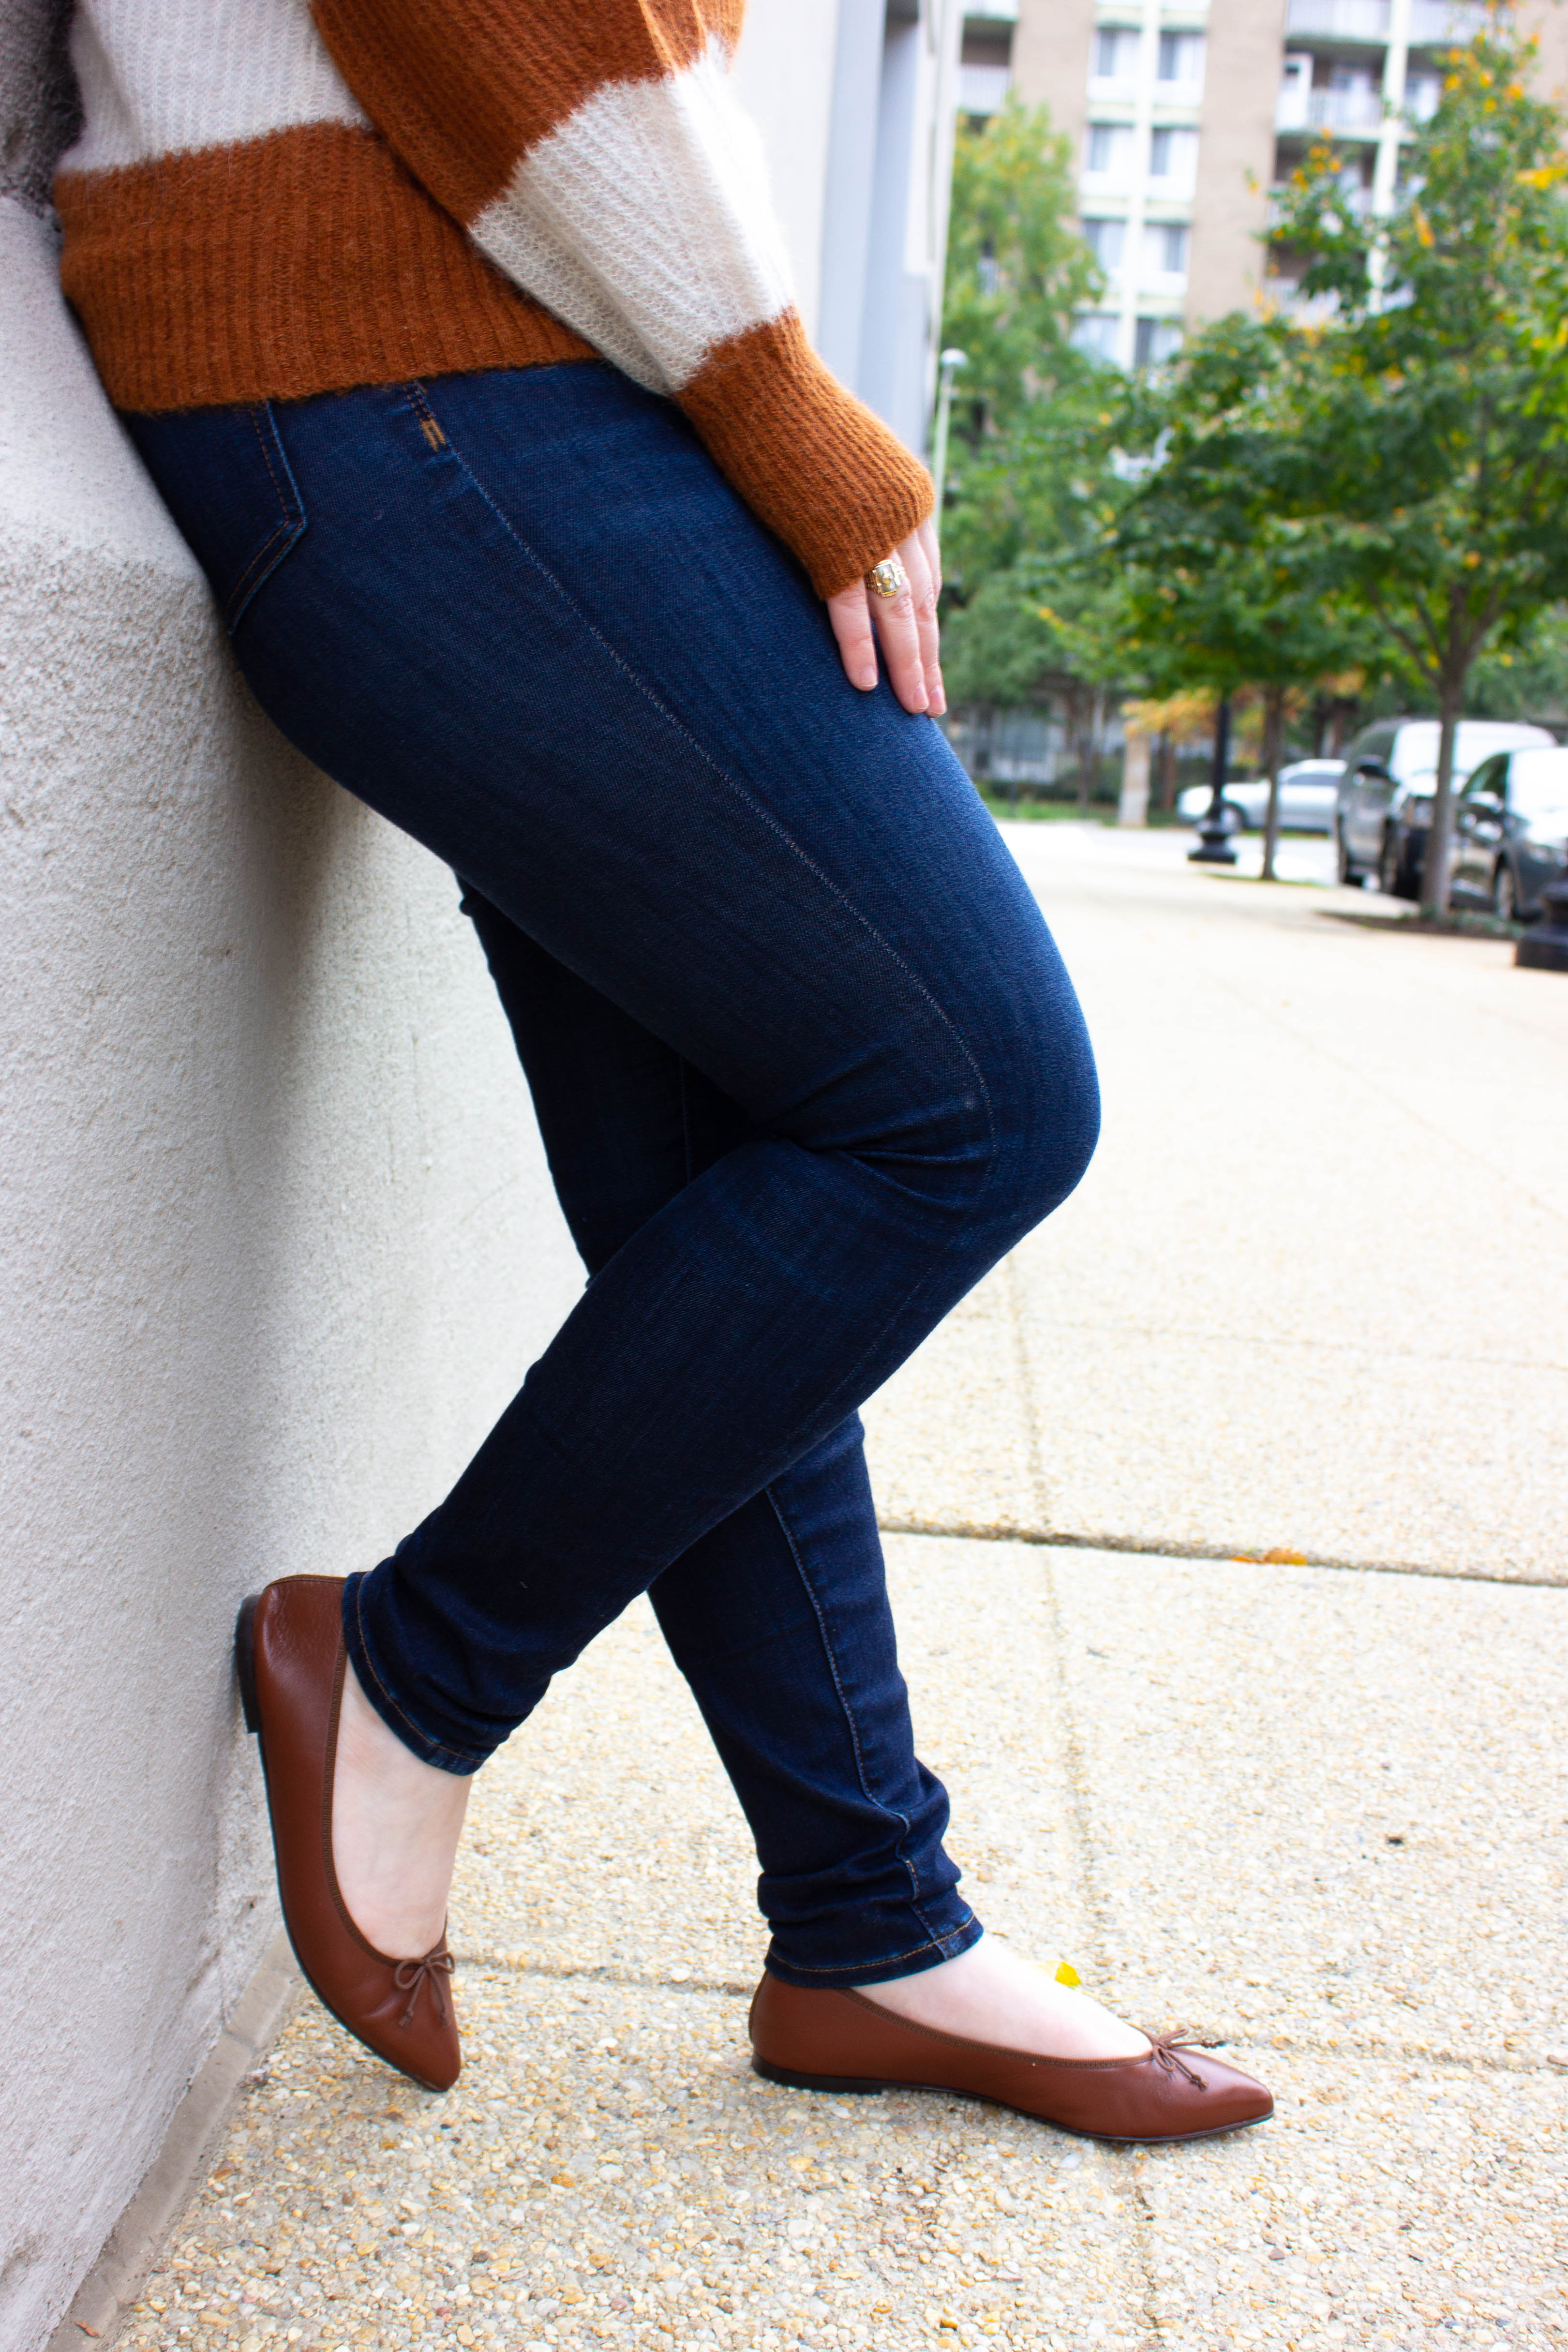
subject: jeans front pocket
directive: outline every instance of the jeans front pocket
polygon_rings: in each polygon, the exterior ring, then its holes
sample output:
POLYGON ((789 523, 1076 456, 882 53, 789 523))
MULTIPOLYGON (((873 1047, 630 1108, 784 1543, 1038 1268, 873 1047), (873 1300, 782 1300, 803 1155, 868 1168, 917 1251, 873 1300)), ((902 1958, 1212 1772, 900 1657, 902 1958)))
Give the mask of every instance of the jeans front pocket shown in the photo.
POLYGON ((308 519, 268 402, 253 404, 157 415, 122 413, 122 420, 178 527, 208 576, 231 635, 255 594, 304 533, 308 519))

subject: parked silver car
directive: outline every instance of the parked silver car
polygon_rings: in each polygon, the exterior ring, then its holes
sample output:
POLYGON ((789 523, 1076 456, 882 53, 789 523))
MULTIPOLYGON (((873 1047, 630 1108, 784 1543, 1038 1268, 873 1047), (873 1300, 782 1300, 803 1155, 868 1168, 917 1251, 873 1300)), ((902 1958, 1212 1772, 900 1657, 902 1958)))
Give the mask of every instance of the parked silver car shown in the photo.
MULTIPOLYGON (((1329 833, 1333 829, 1342 761, 1308 758, 1287 764, 1280 772, 1280 823, 1282 830, 1329 833)), ((1266 822, 1270 783, 1265 780, 1228 782, 1221 811, 1228 830, 1262 829, 1266 822)), ((1208 784, 1186 787, 1177 799, 1177 813, 1186 822, 1201 824, 1210 804, 1213 791, 1208 784)))
POLYGON ((1505 919, 1531 919, 1542 911, 1542 890, 1552 881, 1563 878, 1568 853, 1568 748, 1527 749, 1500 753, 1482 762, 1469 778, 1457 804, 1450 888, 1454 902, 1488 907, 1505 919))
MULTIPOLYGON (((1334 828, 1340 881, 1358 886, 1373 877, 1386 893, 1410 898, 1418 898, 1436 780, 1439 730, 1436 719, 1404 719, 1375 722, 1354 740, 1343 755, 1334 828)), ((1529 747, 1555 748, 1547 730, 1523 723, 1467 720, 1458 725, 1455 753, 1454 784, 1457 792, 1483 761, 1499 753, 1529 747)))

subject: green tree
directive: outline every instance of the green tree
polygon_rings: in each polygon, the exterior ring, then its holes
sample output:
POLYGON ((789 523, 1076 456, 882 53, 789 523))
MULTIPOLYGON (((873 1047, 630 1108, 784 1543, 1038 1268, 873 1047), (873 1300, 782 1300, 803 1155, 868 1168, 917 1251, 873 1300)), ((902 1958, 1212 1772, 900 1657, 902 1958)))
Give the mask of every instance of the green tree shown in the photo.
POLYGON ((944 556, 953 568, 957 590, 947 620, 946 673, 955 698, 1016 705, 1053 688, 1065 702, 1082 799, 1090 792, 1096 720, 1107 688, 1130 681, 1124 581, 1106 559, 1107 541, 1129 486, 1118 473, 1116 425, 1125 407, 1122 384, 1088 366, 1066 372, 1054 397, 1021 409, 1007 433, 988 436, 968 461, 962 500, 950 519, 944 556))
POLYGON ((1094 710, 1116 664, 1107 583, 1090 560, 1121 490, 1110 467, 1121 380, 1071 346, 1072 315, 1100 291, 1101 275, 1075 225, 1076 196, 1067 141, 1051 131, 1047 110, 1011 103, 979 130, 961 131, 956 147, 943 334, 967 355, 955 407, 949 499, 941 523, 946 579, 944 669, 953 701, 1015 706, 1057 691, 1066 701, 1082 795, 1089 791, 1094 710))
POLYGON ((1202 686, 1221 696, 1257 688, 1263 704, 1262 766, 1270 784, 1261 875, 1272 880, 1279 822, 1279 784, 1289 695, 1354 660, 1354 630, 1332 600, 1330 566, 1317 537, 1298 528, 1284 496, 1298 467, 1288 403, 1282 399, 1298 339, 1284 325, 1236 313, 1221 320, 1188 341, 1178 362, 1142 395, 1142 436, 1147 471, 1119 515, 1107 554, 1121 576, 1125 660, 1145 677, 1155 696, 1202 686))
POLYGON ((1568 607, 1554 605, 1544 611, 1533 625, 1514 642, 1487 650, 1479 658, 1467 692, 1467 708, 1471 716, 1505 719, 1543 719, 1568 722, 1568 607))
POLYGON ((1101 274, 1074 224, 1077 204, 1068 140, 1051 130, 1049 110, 1011 100, 982 128, 961 127, 956 143, 943 317, 943 339, 967 355, 954 427, 969 446, 1005 428, 1019 411, 1053 393, 1062 375, 1082 375, 1083 363, 1070 343, 1072 313, 1100 290, 1101 274))
POLYGON ((1526 89, 1533 52, 1496 17, 1487 34, 1448 58, 1440 105, 1408 143, 1403 184, 1391 218, 1371 220, 1347 201, 1333 147, 1319 147, 1282 197, 1275 234, 1305 264, 1301 290, 1330 310, 1327 324, 1295 338, 1287 396, 1295 464, 1279 488, 1284 508, 1329 567, 1339 604, 1363 612, 1401 668, 1434 698, 1441 723, 1438 766, 1422 890, 1424 907, 1440 912, 1448 901, 1455 735, 1477 661, 1524 644, 1545 609, 1568 595, 1568 501, 1562 493, 1568 446, 1568 170, 1556 114, 1526 89))

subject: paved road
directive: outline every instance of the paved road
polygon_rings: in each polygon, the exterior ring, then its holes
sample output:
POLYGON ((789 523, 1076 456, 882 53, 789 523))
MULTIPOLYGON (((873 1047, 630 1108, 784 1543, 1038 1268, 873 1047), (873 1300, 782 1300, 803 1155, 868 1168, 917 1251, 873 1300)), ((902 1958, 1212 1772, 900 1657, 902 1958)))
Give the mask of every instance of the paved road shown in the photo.
POLYGON ((889 1513, 910 1526, 1021 1529, 1031 1540, 894 1534, 888 1546, 922 1747, 954 1791, 954 1846, 992 1928, 1149 2022, 1193 2024, 1275 2083, 1275 2122, 1240 2138, 1141 2154, 1082 2145, 1015 2118, 939 2098, 816 2099, 761 2084, 745 2068, 744 2007, 760 1952, 745 1837, 699 1723, 641 1606, 605 1636, 480 1782, 453 1911, 469 2065, 451 2098, 428 2099, 370 2063, 308 2003, 298 2010, 120 2338, 130 2345, 523 2347, 1001 2347, 1151 2352, 1227 2346, 1563 2347, 1568 1943, 1563 1902, 1568 1625, 1560 1534, 1568 987, 1483 943, 1385 938, 1323 919, 1351 897, 1307 887, 1270 894, 1184 870, 1170 840, 1021 826, 1013 837, 1083 989, 1107 1080, 1106 1143, 1081 1197, 930 1344, 872 1415, 889 1513), (1309 1564, 1272 1566, 1040 1540, 1099 1534, 1130 1545, 1299 1550, 1309 1564), (1400 1560, 1437 1575, 1310 1564, 1400 1560))

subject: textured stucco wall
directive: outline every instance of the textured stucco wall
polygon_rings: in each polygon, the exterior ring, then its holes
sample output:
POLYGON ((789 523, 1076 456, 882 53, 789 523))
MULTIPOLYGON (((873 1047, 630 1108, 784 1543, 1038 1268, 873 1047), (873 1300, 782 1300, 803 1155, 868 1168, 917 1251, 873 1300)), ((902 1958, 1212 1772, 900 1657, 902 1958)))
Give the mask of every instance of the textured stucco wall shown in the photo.
POLYGON ((276 1926, 255 1754, 238 1722, 227 1645, 238 1598, 270 1575, 368 1566, 437 1499, 577 1292, 580 1276, 555 1210, 511 1046, 449 875, 311 772, 260 719, 236 675, 202 582, 107 408, 57 291, 52 232, 37 207, 62 121, 48 13, 9 1, 0 23, 0 855, 5 1049, 0 1066, 0 1943, 11 1965, 0 2032, 0 2347, 40 2347, 158 2147, 170 2115, 276 1926))

